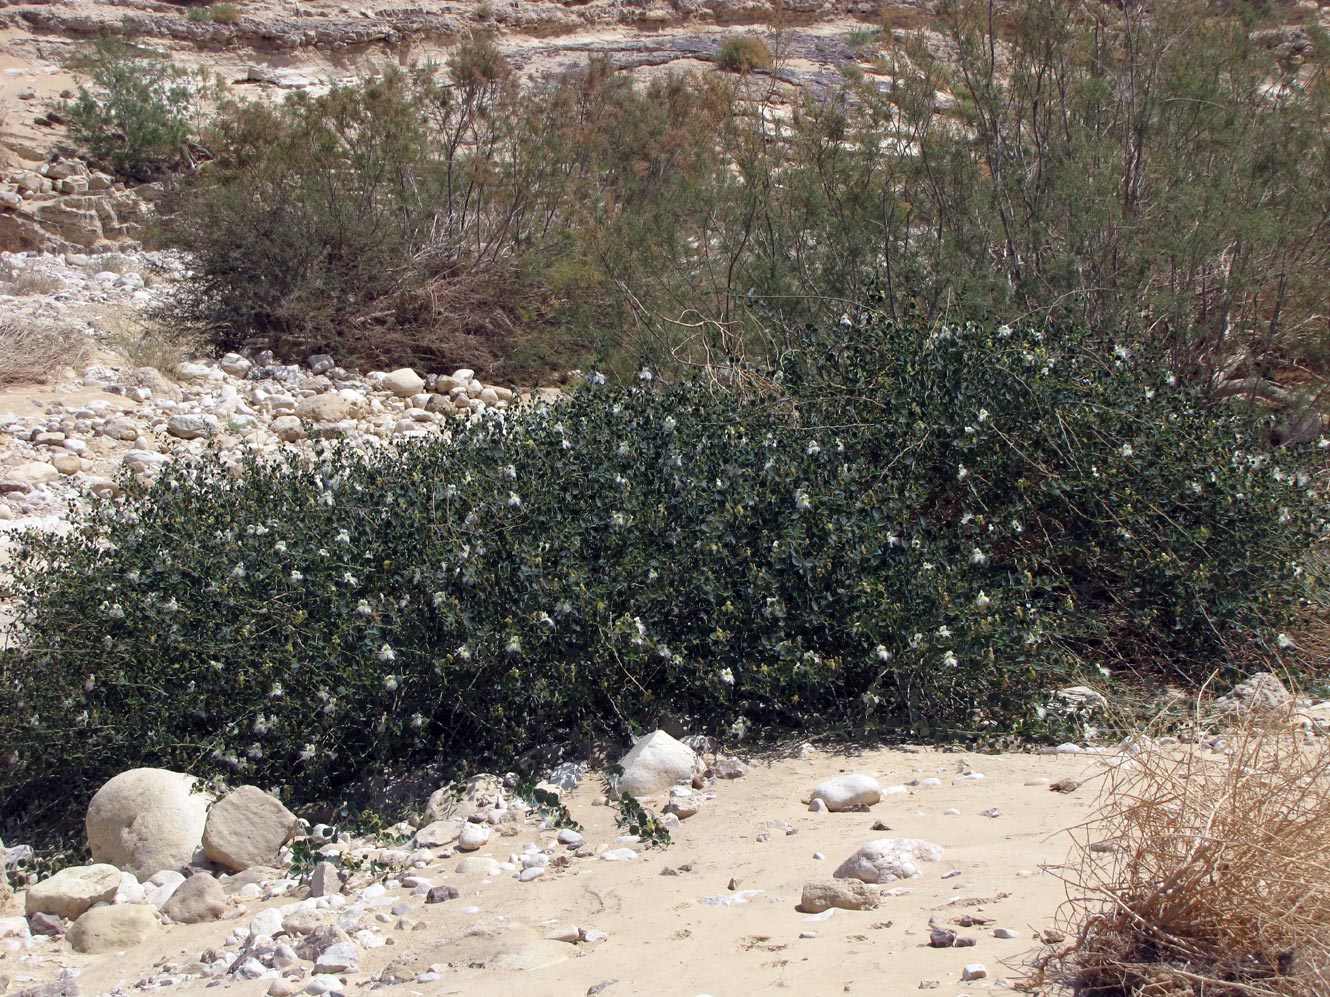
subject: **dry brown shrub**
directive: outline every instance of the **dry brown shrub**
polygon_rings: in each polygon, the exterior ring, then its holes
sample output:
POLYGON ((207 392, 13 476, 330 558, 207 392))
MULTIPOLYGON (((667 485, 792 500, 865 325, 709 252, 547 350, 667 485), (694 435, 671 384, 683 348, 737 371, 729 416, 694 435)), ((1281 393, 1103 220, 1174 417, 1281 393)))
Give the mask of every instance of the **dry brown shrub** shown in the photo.
POLYGON ((107 344, 133 367, 153 367, 170 377, 181 362, 207 353, 206 336, 198 330, 178 328, 165 322, 124 313, 114 313, 103 318, 107 344))
MULTIPOLYGON (((1216 752, 1197 745, 1160 746, 1144 734, 1135 741, 1141 752, 1106 777, 1093 818, 1073 831, 1075 844, 1063 916, 1072 942, 1042 959, 1041 972, 1056 964, 1069 975, 1081 997, 1236 997, 1242 995, 1309 997, 1330 993, 1330 744, 1294 731, 1287 710, 1231 716, 1216 752)), ((1197 709, 1197 729, 1206 727, 1206 710, 1197 709)))
POLYGON ((0 384, 42 382, 48 380, 61 368, 80 365, 89 355, 91 344, 80 330, 47 322, 7 318, 0 320, 0 384))

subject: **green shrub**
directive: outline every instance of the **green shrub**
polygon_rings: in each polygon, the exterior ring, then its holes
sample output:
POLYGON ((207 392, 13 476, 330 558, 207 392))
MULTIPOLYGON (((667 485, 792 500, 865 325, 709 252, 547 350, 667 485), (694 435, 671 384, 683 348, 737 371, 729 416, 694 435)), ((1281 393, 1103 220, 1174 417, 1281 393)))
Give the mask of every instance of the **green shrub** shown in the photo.
POLYGON ((33 537, 14 567, 22 650, 0 660, 0 824, 76 815, 102 779, 133 764, 165 765, 278 787, 295 802, 331 797, 365 774, 459 758, 502 763, 539 744, 641 730, 665 709, 707 730, 830 728, 921 738, 1059 734, 1059 715, 1043 711, 1051 688, 1100 669, 1194 684, 1271 648, 1310 581, 1297 562, 1324 533, 1299 450, 1270 451, 1263 427, 1236 413, 1205 413, 1191 392, 1169 384, 1154 358, 1113 354, 1075 332, 899 326, 869 319, 789 354, 764 393, 738 397, 708 385, 589 386, 554 406, 457 427, 451 438, 365 451, 330 444, 316 457, 253 459, 237 474, 215 460, 171 465, 151 490, 98 508, 74 534, 33 537))
POLYGON ((117 38, 102 41, 76 65, 91 78, 92 88, 80 87, 74 100, 64 107, 72 138, 121 177, 134 181, 152 180, 172 171, 184 161, 186 144, 195 136, 201 105, 211 87, 205 74, 193 75, 169 62, 162 53, 117 38))
POLYGON ((716 62, 722 69, 732 72, 744 74, 757 70, 770 69, 773 64, 771 53, 766 43, 761 39, 754 36, 727 38, 722 44, 716 57, 716 62))
POLYGON ((208 7, 208 18, 214 23, 224 25, 233 25, 238 24, 241 18, 241 13, 239 7, 233 3, 219 2, 208 7))

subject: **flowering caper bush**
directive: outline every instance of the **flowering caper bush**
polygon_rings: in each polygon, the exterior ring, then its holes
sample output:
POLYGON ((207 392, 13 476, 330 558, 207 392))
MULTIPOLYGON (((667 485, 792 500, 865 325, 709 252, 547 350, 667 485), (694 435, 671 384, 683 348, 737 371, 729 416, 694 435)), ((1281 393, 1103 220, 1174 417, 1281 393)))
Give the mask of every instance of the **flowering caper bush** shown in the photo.
POLYGON ((789 729, 846 725, 914 738, 1054 733, 1044 707, 1056 685, 1096 671, 1195 682, 1274 642, 1312 582, 1298 562, 1326 530, 1307 473, 1316 448, 1272 450, 1262 420, 1235 410, 1208 410, 1159 366, 1073 331, 915 327, 850 316, 833 337, 809 336, 754 393, 645 378, 628 388, 589 383, 559 403, 457 425, 449 437, 363 450, 330 441, 318 452, 252 460, 237 473, 216 459, 170 465, 151 488, 97 508, 71 536, 35 536, 15 566, 21 648, 0 661, 0 817, 12 820, 53 799, 75 813, 107 775, 141 763, 272 785, 297 802, 329 798, 366 772, 460 758, 503 761, 552 741, 638 730, 666 710, 708 729, 789 729))

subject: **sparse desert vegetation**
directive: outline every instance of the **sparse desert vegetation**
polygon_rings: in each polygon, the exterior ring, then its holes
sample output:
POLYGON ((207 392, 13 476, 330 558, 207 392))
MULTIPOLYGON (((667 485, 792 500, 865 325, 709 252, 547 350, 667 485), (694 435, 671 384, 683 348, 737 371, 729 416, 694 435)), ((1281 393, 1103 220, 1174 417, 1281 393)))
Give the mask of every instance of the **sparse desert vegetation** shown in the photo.
MULTIPOLYGON (((847 777, 855 799, 833 806, 815 792, 803 822, 910 798, 889 820, 913 835, 1009 817, 982 788, 977 752, 1025 750, 1000 790, 1075 827, 1061 924, 1034 933, 1042 951, 1023 986, 1097 997, 1309 997, 1326 989, 1326 287, 1330 279, 1330 42, 1312 8, 1180 2, 1110 6, 1045 0, 894 5, 791 46, 794 27, 725 22, 685 40, 690 73, 670 73, 660 48, 630 54, 604 45, 553 72, 505 41, 527 8, 468 8, 442 59, 396 57, 322 85, 297 82, 285 64, 245 67, 243 84, 188 70, 138 28, 95 46, 80 61, 84 84, 43 117, 76 144, 15 180, 2 208, 28 221, 32 200, 82 197, 73 214, 127 185, 153 199, 147 236, 161 277, 141 263, 72 249, 55 262, 0 273, 26 317, 0 319, 0 384, 37 379, 86 358, 86 339, 38 312, 94 315, 93 303, 143 309, 132 318, 96 319, 101 342, 119 355, 55 390, 81 394, 8 422, 0 509, 36 517, 49 496, 70 498, 72 511, 6 549, 0 650, 0 831, 51 846, 29 869, 78 847, 88 799, 111 778, 143 767, 277 815, 262 858, 293 874, 254 879, 244 901, 267 902, 265 891, 410 890, 423 904, 462 898, 434 865, 531 831, 521 850, 469 867, 471 874, 550 884, 581 859, 633 862, 744 776, 749 745, 815 762, 813 732, 847 750, 910 743, 901 756, 847 777), (607 822, 570 809, 582 767, 667 726, 690 744, 650 735, 687 762, 639 802, 612 764, 607 822), (1273 672, 1308 691, 1239 708, 1169 715, 1140 728, 1158 703, 1273 672), (582 822, 632 834, 583 853, 582 822), (974 756, 909 760, 920 743, 974 756), (1099 801, 1074 797, 1088 777, 1103 780, 1099 801)), ((944 850, 926 839, 882 839, 809 881, 808 915, 873 908, 944 850)), ((272 997, 293 997, 309 925, 264 913, 182 976, 274 979, 272 997)), ((969 856, 956 895, 938 886, 925 942, 898 932, 923 966, 946 950, 993 944, 961 935, 1007 897, 969 856)), ((262 0, 167 11, 173 31, 222 39, 264 29, 262 0)), ((707 916, 739 917, 761 890, 704 865, 707 916)), ((121 881, 106 909, 166 909, 165 884, 121 881)), ((753 844, 797 865, 788 815, 762 823, 753 844)), ((357 969, 325 959, 308 992, 340 993, 357 969)), ((583 924, 536 941, 584 947, 603 940, 583 924)), ((961 983, 1012 984, 995 966, 966 962, 961 983)), ((207 853, 210 916, 233 909, 207 853)), ((435 982, 438 957, 377 982, 435 982)), ((385 944, 362 922, 341 959, 385 944)), ((731 939, 740 951, 782 952, 790 940, 731 939)), ((1055 832, 1021 813, 1014 837, 1055 832)), ((380 14, 353 12, 374 40, 380 14)))

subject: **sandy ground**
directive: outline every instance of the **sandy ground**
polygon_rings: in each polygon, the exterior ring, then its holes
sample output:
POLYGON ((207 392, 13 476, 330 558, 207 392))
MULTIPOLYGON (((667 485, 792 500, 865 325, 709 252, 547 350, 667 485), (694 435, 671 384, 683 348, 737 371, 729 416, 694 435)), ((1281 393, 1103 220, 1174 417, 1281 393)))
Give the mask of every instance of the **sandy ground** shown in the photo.
MULTIPOLYGON (((820 751, 811 758, 755 759, 746 776, 710 787, 715 798, 682 824, 669 848, 644 849, 631 861, 579 858, 533 882, 521 883, 511 871, 489 879, 454 873, 458 857, 439 858, 418 875, 459 888, 461 898, 430 906, 401 887, 372 902, 364 920, 391 940, 383 947, 365 950, 361 973, 347 977, 347 993, 356 992, 390 962, 408 955, 414 974, 440 968, 439 980, 400 984, 411 995, 583 994, 609 979, 608 997, 635 994, 726 997, 753 994, 905 994, 935 981, 939 994, 1012 993, 1066 894, 1058 872, 1068 855, 1067 828, 1084 820, 1094 801, 1096 781, 1069 795, 1050 792, 1046 781, 1104 772, 1094 755, 966 755, 930 749, 883 749, 850 756, 820 751), (860 845, 880 837, 918 837, 942 846, 942 863, 924 865, 921 877, 886 887, 878 909, 809 915, 796 910, 805 881, 827 876, 860 845), (908 795, 887 796, 867 813, 811 813, 801 801, 820 780, 848 772, 874 774, 884 786, 938 778, 938 787, 911 786, 908 795), (567 961, 523 971, 493 966, 493 953, 566 924, 605 931, 607 941, 553 946, 567 961), (966 913, 993 919, 990 925, 955 929, 978 940, 973 948, 928 948, 929 920, 937 916, 949 925, 966 913), (987 979, 962 983, 962 969, 973 962, 985 964, 987 979), (373 919, 404 899, 410 912, 373 919), (971 765, 984 779, 953 784, 971 765), (994 928, 1015 929, 1014 939, 994 938, 994 928)), ((122 954, 94 957, 74 954, 64 941, 45 943, 41 965, 16 964, 15 953, 0 955, 0 974, 12 974, 11 993, 54 976, 58 967, 77 967, 83 995, 132 986, 165 966, 188 964, 260 909, 299 899, 300 892, 264 905, 251 901, 235 921, 168 927, 156 938, 122 954)), ((613 811, 602 804, 599 780, 589 778, 567 799, 591 846, 619 847, 613 811)), ((172 986, 177 993, 265 994, 271 980, 211 982, 200 978, 172 986)), ((495 835, 481 852, 502 861, 528 841, 548 844, 555 835, 528 822, 512 838, 495 835)))

